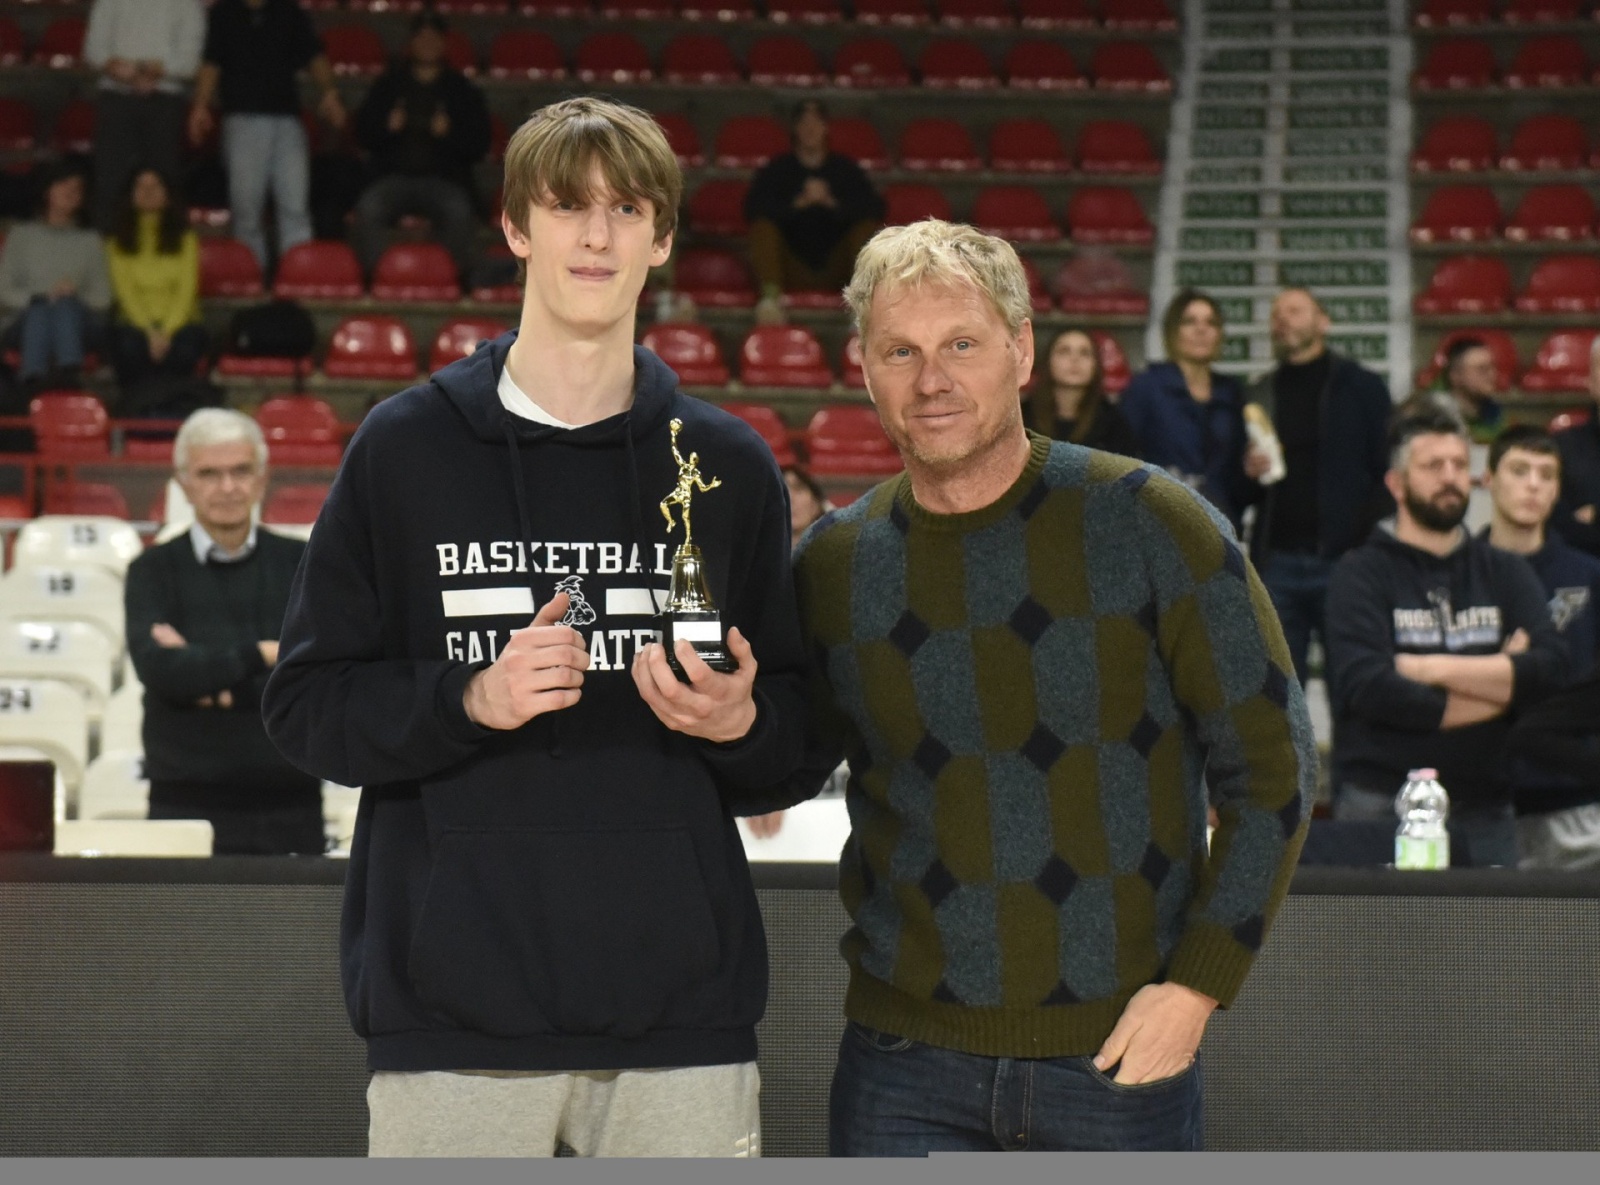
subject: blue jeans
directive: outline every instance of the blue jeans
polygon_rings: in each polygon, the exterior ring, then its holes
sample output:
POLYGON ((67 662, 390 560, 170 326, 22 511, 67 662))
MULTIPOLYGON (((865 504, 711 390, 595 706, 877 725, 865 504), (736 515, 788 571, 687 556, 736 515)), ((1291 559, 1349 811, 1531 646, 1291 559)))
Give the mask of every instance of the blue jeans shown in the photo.
POLYGON ((1299 681, 1304 685, 1307 677, 1307 655, 1312 632, 1316 633, 1326 647, 1325 620, 1326 595, 1334 562, 1315 554, 1288 552, 1270 552, 1258 572, 1277 611, 1299 681))
POLYGON ((266 198, 270 189, 275 208, 279 254, 313 237, 309 208, 309 157, 304 127, 296 116, 260 114, 232 114, 224 117, 222 131, 228 174, 230 203, 235 237, 249 246, 264 269, 268 261, 262 223, 266 198))
MULTIPOLYGON (((1518 836, 1513 806, 1508 804, 1472 806, 1452 804, 1446 825, 1451 842, 1451 867, 1517 867, 1519 862, 1518 836)), ((1394 807, 1396 793, 1388 794, 1352 785, 1340 785, 1332 803, 1332 814, 1336 821, 1386 821, 1398 827, 1399 823, 1394 807)))
POLYGON ((92 315, 77 298, 68 296, 53 300, 43 297, 37 298, 22 311, 7 336, 15 338, 21 355, 19 377, 24 380, 42 377, 53 369, 82 368, 93 329, 92 315))
POLYGON ((1136 1086, 1119 1086, 1112 1081, 1115 1071, 1097 1071, 1088 1057, 1029 1059, 978 1056, 911 1041, 849 1022, 842 1040, 830 1097, 830 1155, 838 1157, 921 1157, 935 1151, 1055 1150, 1200 1150, 1203 1146, 1203 1090, 1198 1062, 1176 1077, 1136 1086))

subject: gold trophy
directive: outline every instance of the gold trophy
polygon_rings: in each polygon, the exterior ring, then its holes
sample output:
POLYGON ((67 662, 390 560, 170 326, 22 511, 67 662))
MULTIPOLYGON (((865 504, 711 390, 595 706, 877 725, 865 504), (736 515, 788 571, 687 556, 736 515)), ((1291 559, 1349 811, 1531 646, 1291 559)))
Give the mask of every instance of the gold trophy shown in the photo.
POLYGON ((678 480, 674 489, 659 503, 670 534, 675 528, 672 506, 680 507, 685 536, 675 552, 664 619, 663 639, 668 664, 682 682, 690 680, 676 657, 675 646, 678 639, 687 640, 710 669, 725 673, 735 671, 738 665, 725 646, 720 617, 712 601, 705 579, 702 555, 692 541, 691 501, 695 492, 705 493, 721 486, 720 478, 707 482, 698 469, 698 454, 692 451, 686 461, 677 446, 682 420, 674 418, 670 423, 673 456, 678 466, 678 480))

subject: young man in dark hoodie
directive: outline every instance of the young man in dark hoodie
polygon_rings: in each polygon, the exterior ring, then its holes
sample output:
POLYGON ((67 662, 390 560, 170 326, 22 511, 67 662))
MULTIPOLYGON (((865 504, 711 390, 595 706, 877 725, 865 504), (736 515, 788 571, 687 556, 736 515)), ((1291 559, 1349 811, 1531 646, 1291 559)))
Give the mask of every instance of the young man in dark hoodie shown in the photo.
POLYGON ((636 303, 649 268, 668 259, 682 179, 662 132, 645 112, 583 97, 544 107, 516 132, 507 151, 504 231, 527 276, 520 327, 374 409, 352 441, 291 595, 279 667, 264 700, 270 735, 302 769, 363 789, 349 871, 341 941, 347 1007, 369 1050, 372 1155, 551 1155, 560 1141, 582 1155, 758 1155, 755 1025, 764 1010, 767 971, 762 923, 733 816, 789 805, 760 794, 793 770, 802 752, 801 650, 789 574, 789 524, 784 485, 766 444, 737 419, 679 393, 675 374, 633 342, 636 303), (694 500, 694 531, 738 671, 716 674, 679 644, 690 684, 675 681, 656 639, 679 531, 669 535, 657 505, 678 483, 673 427, 680 444, 720 486, 694 500))
POLYGON ((1393 452, 1386 483, 1397 504, 1396 518, 1379 525, 1368 542, 1346 555, 1333 572, 1327 608, 1330 687, 1334 716, 1334 817, 1343 820, 1395 820, 1393 800, 1411 769, 1432 767, 1449 794, 1454 863, 1516 866, 1517 848, 1511 794, 1499 765, 1513 709, 1520 709, 1560 688, 1567 676, 1568 653, 1552 623, 1539 579, 1521 558, 1491 547, 1462 529, 1469 492, 1469 441, 1460 419, 1426 400, 1403 413, 1392 430, 1393 452))
POLYGON ((1576 549, 1547 527, 1561 486, 1561 458, 1556 442, 1540 427, 1519 424, 1503 431, 1490 447, 1488 485, 1494 511, 1486 536, 1493 547, 1522 556, 1535 571, 1547 596, 1551 619, 1570 652, 1572 684, 1519 717, 1508 740, 1507 771, 1515 795, 1521 868, 1578 870, 1600 867, 1600 680, 1596 680, 1596 661, 1600 656, 1600 560, 1576 549))

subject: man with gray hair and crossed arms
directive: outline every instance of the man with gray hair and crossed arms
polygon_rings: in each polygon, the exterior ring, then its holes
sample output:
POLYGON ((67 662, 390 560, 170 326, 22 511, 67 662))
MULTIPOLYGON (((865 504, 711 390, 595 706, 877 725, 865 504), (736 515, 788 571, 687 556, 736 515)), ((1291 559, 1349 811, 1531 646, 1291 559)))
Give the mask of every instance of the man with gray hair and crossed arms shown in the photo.
POLYGON ((965 226, 929 221, 882 231, 861 251, 847 297, 861 333, 867 389, 907 471, 814 525, 796 555, 796 579, 812 672, 813 723, 804 777, 818 784, 844 755, 852 832, 842 855, 840 890, 854 923, 841 944, 851 970, 844 1033, 830 1103, 830 1147, 836 1156, 907 1156, 948 1149, 1198 1149, 1204 1134, 1196 1055, 1209 1013, 1239 992, 1287 886, 1308 821, 1317 764, 1304 699, 1269 598, 1225 521, 1193 493, 1148 465, 1027 432, 1019 391, 1033 364, 1027 280, 1011 246, 965 226), (1221 824, 1207 852, 1208 804, 1221 824))

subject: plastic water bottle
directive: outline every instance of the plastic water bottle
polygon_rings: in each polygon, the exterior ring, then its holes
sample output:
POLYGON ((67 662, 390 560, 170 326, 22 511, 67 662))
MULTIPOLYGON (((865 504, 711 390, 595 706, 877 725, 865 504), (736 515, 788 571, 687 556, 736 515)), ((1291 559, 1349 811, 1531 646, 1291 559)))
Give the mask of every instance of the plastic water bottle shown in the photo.
POLYGON ((1408 779, 1396 797, 1395 809, 1400 821, 1395 840, 1395 868, 1401 870, 1446 870, 1450 864, 1449 836, 1446 827, 1449 809, 1449 797, 1437 778, 1437 771, 1433 769, 1410 770, 1408 779))

